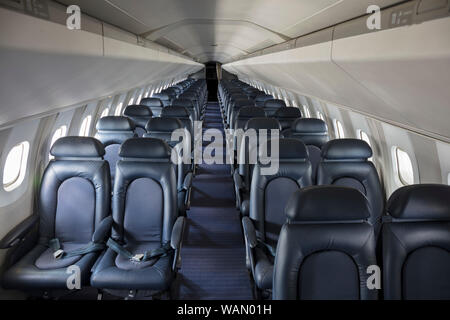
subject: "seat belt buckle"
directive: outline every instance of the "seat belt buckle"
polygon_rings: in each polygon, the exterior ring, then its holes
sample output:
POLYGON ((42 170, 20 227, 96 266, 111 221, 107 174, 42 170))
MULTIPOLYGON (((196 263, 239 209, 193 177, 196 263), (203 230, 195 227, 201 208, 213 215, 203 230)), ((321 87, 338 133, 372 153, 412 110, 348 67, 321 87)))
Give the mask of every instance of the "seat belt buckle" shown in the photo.
POLYGON ((63 254, 64 254, 64 250, 60 249, 59 249, 54 252, 53 253, 53 257, 57 260, 61 258, 62 258, 63 254))
POLYGON ((141 262, 144 257, 144 254, 135 254, 135 255, 131 257, 131 260, 137 262, 141 262))

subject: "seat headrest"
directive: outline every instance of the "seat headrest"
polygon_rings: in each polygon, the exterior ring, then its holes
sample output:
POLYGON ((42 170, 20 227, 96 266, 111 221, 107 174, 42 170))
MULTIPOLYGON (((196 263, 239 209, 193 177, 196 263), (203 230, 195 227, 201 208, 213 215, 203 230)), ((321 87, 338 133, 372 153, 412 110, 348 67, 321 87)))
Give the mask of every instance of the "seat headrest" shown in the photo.
POLYGON ((163 108, 161 112, 161 117, 168 117, 185 118, 189 118, 190 115, 188 110, 185 107, 181 106, 169 106, 164 108, 163 108))
POLYGON ((173 132, 174 130, 183 128, 183 125, 179 119, 175 118, 151 118, 147 123, 145 128, 147 132, 173 132))
POLYGON ((251 106, 253 106, 255 105, 253 100, 249 99, 245 98, 247 99, 240 99, 234 100, 233 104, 235 108, 236 107, 251 106))
POLYGON ((289 159, 304 160, 309 158, 308 150, 303 142, 297 139, 285 138, 281 138, 279 139, 269 139, 267 143, 260 146, 259 149, 259 156, 267 155, 267 147, 271 147, 274 143, 278 143, 279 149, 279 159, 280 161, 289 159))
POLYGON ((195 92, 185 92, 180 95, 180 99, 187 99, 193 101, 191 100, 196 100, 197 98, 197 96, 195 92))
POLYGON ((239 109, 237 117, 240 118, 247 118, 262 117, 260 118, 266 117, 266 113, 262 107, 250 106, 244 106, 246 107, 242 107, 239 109))
POLYGON ((393 217, 398 219, 443 220, 450 220, 450 186, 435 184, 419 184, 415 185, 406 186, 396 190, 389 199, 387 205, 387 212, 393 217))
POLYGON ((265 94, 259 94, 255 97, 255 101, 261 102, 264 101, 269 100, 275 98, 271 95, 265 94))
POLYGON ((162 102, 159 98, 153 97, 147 97, 149 98, 145 98, 140 101, 140 105, 143 105, 149 107, 163 107, 163 103, 162 102))
POLYGON ((372 156, 372 150, 370 146, 365 141, 358 139, 338 139, 327 142, 322 148, 321 158, 328 160, 366 160, 372 156))
POLYGON ((174 99, 171 104, 173 106, 191 107, 193 107, 193 104, 191 100, 189 99, 180 98, 178 99, 174 99))
POLYGON ((125 141, 121 146, 119 152, 119 157, 123 158, 134 159, 138 158, 141 159, 158 159, 165 160, 170 159, 171 155, 171 149, 166 142, 160 139, 154 138, 132 138, 125 141))
POLYGON ((258 117, 260 118, 253 118, 249 120, 248 121, 245 126, 245 130, 252 129, 258 130, 261 129, 276 129, 281 130, 281 126, 278 120, 273 118, 262 118, 258 117))
POLYGON ((282 107, 278 109, 277 109, 274 115, 275 118, 283 119, 284 118, 289 118, 287 119, 296 118, 301 118, 302 116, 301 112, 299 108, 291 107, 282 107))
POLYGON ((316 222, 337 221, 353 221, 364 220, 370 217, 370 205, 367 199, 362 193, 355 189, 351 188, 336 186, 313 186, 301 189, 293 193, 288 202, 285 208, 285 213, 290 221, 312 221, 316 222))
POLYGON ((323 120, 319 119, 311 118, 302 118, 294 121, 291 126, 291 130, 293 133, 306 134, 328 134, 328 129, 326 124, 323 120))
POLYGON ((104 117, 99 119, 96 125, 96 129, 99 131, 132 131, 136 128, 135 127, 134 123, 126 117, 122 116, 106 116, 104 117))
POLYGON ((105 153, 104 147, 100 141, 96 139, 91 137, 71 136, 68 136, 57 139, 51 147, 50 154, 56 158, 54 159, 73 158, 97 158, 101 159, 105 153))
POLYGON ((286 105, 284 101, 280 99, 269 99, 264 101, 264 107, 273 108, 277 108, 286 107, 286 105))
POLYGON ((161 100, 171 100, 171 98, 169 94, 167 93, 162 92, 158 93, 152 95, 153 98, 157 98, 161 100))
POLYGON ((130 117, 150 117, 153 115, 150 109, 145 106, 139 105, 130 105, 126 107, 124 111, 124 115, 130 117))

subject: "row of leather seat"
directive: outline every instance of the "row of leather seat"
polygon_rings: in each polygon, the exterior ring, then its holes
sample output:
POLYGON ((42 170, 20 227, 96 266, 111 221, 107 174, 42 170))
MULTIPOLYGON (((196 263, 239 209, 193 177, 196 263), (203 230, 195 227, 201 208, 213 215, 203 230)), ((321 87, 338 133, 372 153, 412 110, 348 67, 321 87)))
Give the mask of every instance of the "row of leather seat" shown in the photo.
MULTIPOLYGON (((119 296, 130 297, 168 292, 180 262, 179 256, 185 220, 180 214, 186 210, 185 203, 187 189, 191 187, 192 173, 180 164, 174 164, 171 158, 173 149, 164 140, 150 137, 168 122, 175 123, 179 129, 184 127, 179 119, 147 117, 151 109, 145 106, 129 106, 125 113, 128 117, 105 117, 98 120, 96 138, 82 137, 65 137, 57 140, 53 145, 50 152, 54 159, 50 161, 43 175, 39 196, 39 212, 11 231, 2 241, 2 247, 15 247, 10 252, 2 279, 2 286, 7 289, 17 289, 33 292, 45 292, 68 289, 68 267, 78 266, 81 286, 92 286, 119 296), (139 126, 149 130, 141 138, 134 129, 139 126)), ((206 82, 188 80, 179 85, 179 94, 186 92, 195 84, 198 89, 195 94, 203 104, 206 82)))
MULTIPOLYGON (((370 226, 376 242, 380 232, 385 202, 381 185, 376 169, 368 159, 373 155, 369 144, 357 139, 342 139, 329 141, 326 125, 322 120, 297 118, 291 122, 291 127, 283 130, 276 118, 262 118, 264 111, 257 107, 240 107, 235 121, 241 121, 239 115, 243 110, 246 117, 233 128, 240 128, 245 121, 244 129, 277 129, 281 131, 279 143, 279 171, 272 175, 262 174, 264 165, 260 163, 252 164, 248 162, 250 148, 247 144, 242 147, 238 156, 241 161, 233 173, 238 208, 243 216, 243 224, 247 250, 247 265, 251 272, 254 280, 256 297, 269 295, 272 288, 275 249, 279 241, 280 231, 286 219, 283 213, 291 194, 297 190, 308 189, 314 184, 325 186, 339 186, 357 190, 367 202, 370 209, 364 219, 370 226)), ((227 105, 233 98, 231 87, 238 87, 246 92, 250 91, 247 84, 239 83, 237 79, 231 84, 221 84, 219 91, 219 100, 223 110, 227 110, 227 105)), ((328 196, 332 196, 332 192, 323 191, 323 202, 328 203, 328 196)), ((320 202, 310 207, 320 215, 320 202)), ((339 218, 339 211, 335 214, 336 220, 345 219, 345 215, 339 218)), ((294 284, 284 283, 285 286, 292 288, 294 284)), ((281 107, 277 110, 293 109, 281 107)), ((226 121, 226 111, 223 111, 225 121, 226 121)))
MULTIPOLYGON (((285 210, 286 220, 280 233, 274 258, 273 285, 273 299, 283 300, 290 299, 332 299, 373 300, 383 298, 387 300, 420 300, 425 299, 450 300, 450 207, 447 202, 450 195, 450 187, 445 185, 430 185, 425 184, 402 187, 392 194, 387 203, 387 215, 382 223, 381 236, 378 245, 382 248, 381 254, 377 254, 377 238, 372 224, 368 223, 368 218, 371 214, 370 202, 356 189, 330 186, 311 187, 296 191, 289 200, 285 210)), ((251 246, 258 248, 255 231, 253 235, 251 246)))
POLYGON ((55 157, 49 163, 43 175, 39 197, 39 213, 35 224, 38 228, 31 240, 21 241, 12 257, 8 261, 7 269, 2 278, 2 286, 7 289, 18 289, 34 292, 68 289, 68 267, 77 267, 80 284, 84 287, 90 285, 118 296, 148 295, 168 290, 177 269, 184 225, 184 217, 178 217, 176 198, 177 188, 175 169, 170 159, 171 153, 170 147, 163 140, 151 138, 129 138, 119 148, 119 160, 116 165, 116 177, 112 188, 108 161, 104 161, 105 150, 100 141, 90 137, 64 137, 57 140, 51 148, 51 155, 55 157))
MULTIPOLYGON (((157 137, 162 138, 173 147, 179 142, 170 141, 172 132, 177 129, 184 129, 188 131, 191 138, 191 147, 192 149, 194 138, 194 121, 198 120, 198 115, 203 113, 203 102, 205 98, 206 83, 203 81, 196 81, 186 87, 185 91, 181 91, 180 96, 187 92, 194 92, 190 89, 195 85, 195 94, 202 104, 201 109, 194 109, 194 101, 187 99, 179 99, 175 98, 169 102, 167 106, 161 108, 157 117, 153 116, 154 104, 150 108, 147 101, 154 101, 159 98, 146 98, 141 101, 141 105, 131 105, 126 107, 124 111, 124 116, 107 116, 100 119, 96 125, 97 132, 95 137, 101 141, 105 148, 105 160, 109 161, 111 172, 111 178, 114 183, 115 174, 116 170, 115 165, 118 160, 118 151, 122 143, 126 140, 132 137, 157 137), (195 112, 189 112, 189 110, 195 110, 195 112)), ((178 205, 180 213, 184 215, 189 206, 192 177, 195 172, 195 167, 191 160, 191 164, 180 162, 177 168, 178 193, 178 205)))

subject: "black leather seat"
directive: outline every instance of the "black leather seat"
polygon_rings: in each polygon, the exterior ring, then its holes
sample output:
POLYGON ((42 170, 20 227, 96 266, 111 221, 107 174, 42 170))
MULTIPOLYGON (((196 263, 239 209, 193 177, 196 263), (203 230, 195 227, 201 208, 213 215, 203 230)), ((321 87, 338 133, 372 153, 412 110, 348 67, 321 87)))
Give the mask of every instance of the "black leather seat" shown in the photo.
MULTIPOLYGON (((170 94, 161 92, 160 93, 156 93, 152 95, 152 98, 158 98, 162 103, 164 107, 169 106, 170 106, 173 98, 170 94)), ((142 105, 142 102, 141 103, 142 105)))
POLYGON ((227 118, 227 123, 230 128, 233 123, 240 108, 247 106, 254 106, 254 102, 252 100, 246 99, 237 99, 239 100, 234 100, 230 103, 230 107, 228 111, 227 118))
POLYGON ((111 238, 108 242, 108 248, 94 268, 91 278, 91 285, 96 288, 103 289, 117 296, 145 296, 166 291, 170 288, 176 269, 177 259, 181 246, 184 217, 178 217, 176 199, 176 179, 174 167, 170 159, 171 155, 171 149, 163 140, 151 138, 133 138, 126 141, 119 150, 121 159, 117 164, 117 174, 115 182, 112 203, 113 225, 111 238))
POLYGON ((144 106, 140 105, 130 105, 125 108, 125 109, 123 114, 131 120, 132 120, 135 126, 135 132, 140 138, 146 132, 145 127, 147 123, 153 115, 150 109, 144 106))
POLYGON ((445 300, 450 300, 450 186, 424 184, 407 186, 396 190, 391 196, 387 204, 387 211, 390 216, 383 224, 382 231, 383 265, 383 278, 384 298, 390 300, 445 300))
POLYGON ((108 161, 109 163, 111 174, 111 181, 114 182, 116 163, 119 159, 118 155, 120 146, 127 139, 137 136, 134 131, 135 127, 134 123, 126 117, 122 116, 107 116, 99 119, 96 125, 97 132, 95 138, 101 141, 105 148, 105 154, 104 159, 108 161))
POLYGON ((271 100, 275 98, 272 95, 263 93, 256 96, 254 100, 255 101, 255 105, 260 107, 264 107, 267 100, 271 100))
POLYGON ((150 97, 146 98, 143 98, 140 103, 140 105, 143 105, 148 107, 151 111, 153 116, 155 117, 159 117, 164 106, 163 102, 158 98, 154 97, 150 97))
POLYGON ((372 162, 367 160, 372 156, 372 151, 369 145, 365 141, 358 139, 339 139, 335 140, 331 140, 322 147, 321 160, 318 166, 317 173, 317 185, 330 185, 343 186, 357 189, 368 198, 371 208, 371 215, 368 221, 374 226, 376 236, 378 237, 381 224, 381 219, 384 209, 384 197, 383 192, 377 171, 372 162))
POLYGON ((27 228, 20 232, 12 231, 9 235, 20 234, 24 235, 39 222, 39 228, 37 236, 30 236, 31 240, 23 241, 20 237, 15 239, 3 239, 2 243, 16 243, 17 247, 13 248, 12 260, 3 266, 7 269, 2 278, 2 286, 6 289, 20 289, 28 291, 47 292, 56 289, 66 290, 68 277, 72 274, 66 272, 69 266, 77 266, 80 271, 80 282, 81 286, 89 285, 90 270, 102 250, 110 229, 112 220, 110 216, 110 177, 108 163, 102 158, 105 152, 102 144, 96 139, 89 137, 69 137, 59 138, 53 145, 50 152, 54 159, 49 162, 43 175, 39 195, 39 205, 38 216, 34 218, 35 224, 29 224, 27 228))
POLYGON ((282 107, 277 109, 273 115, 273 117, 277 119, 280 123, 282 130, 288 129, 291 128, 292 123, 299 118, 303 117, 299 108, 291 107, 282 107))
POLYGON ((237 170, 233 171, 233 176, 236 198, 236 204, 243 215, 248 215, 248 205, 243 202, 248 202, 250 189, 253 165, 250 152, 255 148, 259 147, 260 138, 259 135, 261 130, 267 130, 267 139, 276 138, 275 136, 272 136, 272 130, 277 130, 279 138, 281 128, 279 122, 273 118, 253 118, 248 120, 244 128, 247 136, 237 137, 237 140, 242 142, 238 145, 237 154, 238 159, 237 170), (248 138, 252 130, 256 135, 256 145, 252 144, 253 142, 251 138, 248 138))
MULTIPOLYGON (((254 281, 258 290, 272 289, 273 263, 273 254, 277 245, 278 237, 281 227, 286 221, 284 210, 287 202, 293 191, 312 185, 311 176, 311 168, 306 147, 301 141, 293 139, 279 139, 279 167, 276 173, 270 174, 264 172, 264 165, 258 163, 254 165, 250 196, 250 212, 249 217, 243 217, 243 224, 248 256, 254 281), (253 242, 256 238, 257 243, 253 242)), ((265 147, 264 145, 259 154, 264 154, 265 147)))
POLYGON ((176 148, 175 150, 178 156, 177 165, 177 172, 178 208, 181 215, 185 215, 187 210, 189 209, 190 201, 190 197, 193 175, 192 166, 188 161, 183 161, 183 155, 181 149, 177 145, 181 140, 172 141, 172 134, 175 130, 184 129, 184 127, 180 120, 176 118, 152 118, 147 124, 146 128, 147 132, 144 137, 158 138, 163 140, 172 148, 176 148))
POLYGON ((179 98, 172 101, 172 106, 177 107, 182 107, 186 108, 189 112, 190 113, 190 117, 195 121, 199 120, 199 115, 196 108, 193 103, 192 100, 183 98, 184 99, 179 98))
POLYGON ((274 269, 273 300, 377 300, 377 289, 368 289, 367 282, 369 275, 367 271, 368 266, 376 265, 376 243, 373 228, 367 221, 370 214, 370 205, 365 197, 357 191, 351 188, 328 186, 316 186, 296 191, 290 199, 285 210, 288 221, 283 227, 279 236, 274 269))
POLYGON ((321 159, 322 146, 329 140, 328 135, 328 129, 326 124, 323 120, 312 118, 302 118, 294 121, 292 124, 290 129, 285 130, 282 132, 283 136, 302 140, 306 145, 308 149, 309 154, 309 158, 311 162, 313 170, 313 181, 316 182, 317 172, 317 168, 322 158, 321 159))
POLYGON ((264 108, 268 117, 273 117, 278 110, 278 109, 287 107, 286 106, 285 101, 280 99, 269 99, 264 101, 264 108))

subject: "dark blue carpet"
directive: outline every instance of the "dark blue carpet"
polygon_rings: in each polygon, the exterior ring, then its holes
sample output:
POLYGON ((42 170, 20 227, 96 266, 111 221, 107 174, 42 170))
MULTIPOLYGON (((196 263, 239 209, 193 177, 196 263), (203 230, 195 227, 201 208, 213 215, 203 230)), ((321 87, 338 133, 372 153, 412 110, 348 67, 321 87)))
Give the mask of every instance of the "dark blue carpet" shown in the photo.
MULTIPOLYGON (((251 285, 245 263, 245 250, 238 212, 235 208, 235 203, 233 187, 229 165, 203 165, 199 166, 193 182, 193 190, 191 198, 191 208, 188 212, 188 218, 182 251, 182 266, 178 276, 178 299, 252 299, 251 285)), ((218 103, 209 103, 205 114, 204 129, 213 128, 223 128, 218 103)))

